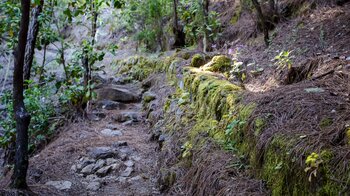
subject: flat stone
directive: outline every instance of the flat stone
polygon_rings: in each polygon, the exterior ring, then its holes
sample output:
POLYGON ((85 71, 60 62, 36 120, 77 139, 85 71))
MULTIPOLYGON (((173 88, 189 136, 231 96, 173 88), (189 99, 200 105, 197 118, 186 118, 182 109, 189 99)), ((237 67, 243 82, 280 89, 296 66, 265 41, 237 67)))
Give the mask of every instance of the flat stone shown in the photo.
POLYGON ((128 166, 126 167, 130 167, 134 166, 134 162, 130 160, 129 160, 125 162, 124 161, 124 165, 128 166))
POLYGON ((106 164, 109 165, 111 165, 119 161, 113 158, 107 158, 106 160, 106 164))
POLYGON ((112 170, 116 171, 120 169, 122 165, 121 163, 115 163, 110 165, 112 168, 112 170))
POLYGON ((98 182, 90 182, 87 186, 87 190, 96 191, 100 189, 101 188, 101 184, 98 182))
POLYGON ((92 158, 97 159, 103 159, 115 157, 117 156, 117 152, 112 149, 113 148, 107 147, 94 147, 96 148, 91 148, 89 149, 89 153, 88 153, 92 158))
POLYGON ((137 112, 123 112, 121 113, 120 113, 113 117, 113 118, 115 121, 123 123, 124 122, 130 121, 135 122, 139 122, 141 118, 140 114, 137 112))
POLYGON ((116 147, 121 147, 128 146, 128 143, 125 141, 116 141, 118 142, 114 142, 112 145, 112 146, 118 148, 116 147))
POLYGON ((45 185, 52 186, 59 190, 69 190, 71 188, 72 184, 70 181, 49 181, 45 183, 45 185))
POLYGON ((123 147, 125 148, 120 148, 118 149, 120 153, 124 153, 128 155, 133 153, 132 149, 131 149, 128 147, 123 147))
POLYGON ((121 102, 136 102, 140 100, 140 96, 138 94, 134 93, 129 90, 118 87, 112 85, 110 86, 104 87, 96 90, 97 95, 97 99, 102 100, 109 100, 121 102))
POLYGON ((71 166, 71 171, 76 172, 77 172, 77 164, 76 166, 75 164, 71 166))
POLYGON ((93 174, 86 176, 86 180, 91 182, 95 182, 100 180, 100 179, 97 175, 93 174))
POLYGON ((101 159, 97 161, 93 169, 93 171, 97 171, 98 170, 104 166, 105 166, 106 162, 105 160, 101 159))
POLYGON ((104 177, 105 176, 111 171, 112 167, 113 166, 106 166, 102 168, 98 170, 97 169, 96 175, 100 177, 104 177))
POLYGON ((112 136, 110 137, 121 136, 122 134, 123 133, 119 130, 117 130, 105 129, 100 132, 105 136, 110 136, 108 137, 112 136))
POLYGON ((120 176, 125 177, 129 177, 132 173, 134 171, 132 167, 127 167, 120 175, 120 176))
POLYGON ((108 100, 101 100, 97 102, 97 107, 100 108, 108 110, 125 109, 126 107, 126 105, 122 103, 114 101, 108 100))
POLYGON ((142 179, 142 177, 138 175, 138 176, 133 177, 128 180, 129 182, 133 181, 137 181, 142 179))
POLYGON ((94 162, 97 160, 86 157, 81 157, 83 158, 79 159, 79 163, 77 165, 77 167, 76 167, 79 172, 82 168, 83 168, 90 164, 96 163, 94 162))
POLYGON ((350 57, 349 55, 346 59, 346 61, 350 61, 350 57))
POLYGON ((106 127, 106 128, 114 130, 117 130, 118 128, 118 126, 114 124, 108 124, 106 127))
POLYGON ((119 177, 118 176, 117 181, 121 183, 125 183, 127 181, 127 177, 119 177))
POLYGON ((95 166, 95 164, 91 164, 89 165, 88 165, 82 169, 80 173, 85 174, 83 175, 88 175, 93 173, 93 170, 95 166))

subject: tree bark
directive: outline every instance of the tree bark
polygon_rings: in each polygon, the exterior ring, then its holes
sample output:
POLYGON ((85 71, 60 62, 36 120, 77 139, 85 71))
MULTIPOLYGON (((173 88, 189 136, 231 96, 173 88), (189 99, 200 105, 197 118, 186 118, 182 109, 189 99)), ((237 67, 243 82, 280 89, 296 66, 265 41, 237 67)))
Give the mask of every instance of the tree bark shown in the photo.
POLYGON ((97 29, 97 20, 98 14, 96 8, 97 10, 95 3, 93 2, 91 3, 92 19, 92 35, 91 33, 92 41, 92 46, 94 46, 95 42, 95 37, 97 29))
POLYGON ((203 45, 203 52, 207 52, 209 47, 209 33, 206 27, 207 24, 208 26, 209 20, 208 21, 209 13, 209 0, 202 0, 204 21, 204 28, 203 45))
POLYGON ((268 27, 267 27, 265 18, 262 12, 261 6, 259 2, 257 1, 259 0, 252 0, 252 2, 257 12, 258 19, 260 23, 264 34, 264 38, 265 44, 268 48, 269 45, 269 40, 268 27))
MULTIPOLYGON (((29 29, 26 47, 25 57, 24 64, 24 80, 29 80, 30 78, 31 71, 35 50, 35 46, 39 29, 40 24, 38 19, 42 11, 44 3, 44 0, 41 0, 39 5, 37 5, 33 11, 32 17, 33 15, 33 17, 30 23, 30 27, 29 29)), ((27 88, 27 85, 25 85, 25 88, 27 88)))
POLYGON ((40 85, 43 84, 44 76, 43 78, 45 64, 46 60, 46 56, 47 46, 49 46, 45 43, 43 50, 44 50, 43 53, 43 59, 42 64, 39 71, 39 83, 40 85))
POLYGON ((26 180, 28 164, 28 129, 30 121, 30 116, 25 107, 24 102, 24 96, 23 73, 24 59, 26 48, 27 36, 29 23, 30 7, 30 0, 21 0, 21 14, 20 31, 18 37, 18 44, 17 48, 14 53, 15 61, 14 65, 13 86, 13 107, 15 115, 16 125, 16 146, 15 165, 11 185, 12 188, 21 189, 27 189, 27 185, 26 180))

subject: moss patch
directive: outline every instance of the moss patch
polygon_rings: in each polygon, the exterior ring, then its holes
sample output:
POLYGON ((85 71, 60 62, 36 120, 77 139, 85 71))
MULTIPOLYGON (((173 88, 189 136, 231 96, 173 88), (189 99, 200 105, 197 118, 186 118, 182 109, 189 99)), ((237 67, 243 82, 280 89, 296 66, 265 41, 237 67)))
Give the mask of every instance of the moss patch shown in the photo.
POLYGON ((232 60, 228 57, 224 55, 219 55, 221 56, 217 56, 213 57, 211 61, 204 66, 204 70, 215 72, 224 72, 229 71, 230 67, 231 69, 232 60))
POLYGON ((204 59, 203 55, 199 54, 195 54, 192 58, 190 66, 194 67, 198 67, 197 68, 203 65, 204 65, 205 61, 205 57, 204 59))

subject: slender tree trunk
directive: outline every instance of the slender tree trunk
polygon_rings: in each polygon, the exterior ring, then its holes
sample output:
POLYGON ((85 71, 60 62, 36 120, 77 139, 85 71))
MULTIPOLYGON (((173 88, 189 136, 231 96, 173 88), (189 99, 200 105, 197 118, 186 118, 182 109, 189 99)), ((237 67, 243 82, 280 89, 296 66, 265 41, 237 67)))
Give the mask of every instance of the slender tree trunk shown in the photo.
MULTIPOLYGON (((42 13, 43 6, 44 4, 44 0, 41 0, 39 5, 36 6, 33 10, 32 19, 30 23, 30 27, 29 29, 26 47, 25 57, 24 64, 24 80, 29 80, 30 78, 31 71, 35 50, 35 46, 40 24, 38 19, 40 14, 42 13)), ((25 85, 25 88, 27 88, 27 85, 25 85)))
POLYGON ((30 117, 29 113, 25 109, 23 92, 24 88, 23 81, 23 73, 24 59, 26 48, 27 36, 29 23, 30 7, 30 0, 21 0, 21 15, 20 30, 18 40, 18 47, 14 53, 15 59, 14 67, 13 86, 13 107, 15 115, 16 125, 16 150, 15 161, 14 174, 13 172, 11 187, 18 189, 26 189, 27 185, 26 180, 28 164, 28 128, 30 121, 30 117))
POLYGON ((264 38, 265 44, 268 48, 269 45, 269 40, 268 27, 267 27, 265 18, 262 12, 261 6, 259 2, 257 1, 259 0, 252 0, 252 2, 257 12, 258 19, 260 23, 264 34, 264 38))
POLYGON ((182 28, 179 26, 178 21, 178 15, 177 10, 178 4, 178 0, 173 0, 173 7, 174 17, 173 32, 175 36, 175 40, 174 47, 181 47, 185 46, 185 33, 184 33, 182 28))
POLYGON ((44 50, 43 53, 43 59, 42 64, 39 71, 39 84, 42 84, 44 77, 43 78, 45 64, 46 60, 46 56, 47 46, 49 45, 45 44, 43 50, 44 50))
POLYGON ((204 21, 205 25, 204 23, 204 28, 203 45, 203 52, 207 52, 209 48, 209 33, 206 27, 207 24, 208 26, 209 21, 208 16, 209 18, 209 0, 202 0, 204 21))
POLYGON ((94 1, 91 5, 92 17, 92 35, 91 33, 92 41, 92 46, 94 46, 95 42, 95 37, 97 29, 97 22, 98 14, 96 9, 97 9, 95 4, 94 1))

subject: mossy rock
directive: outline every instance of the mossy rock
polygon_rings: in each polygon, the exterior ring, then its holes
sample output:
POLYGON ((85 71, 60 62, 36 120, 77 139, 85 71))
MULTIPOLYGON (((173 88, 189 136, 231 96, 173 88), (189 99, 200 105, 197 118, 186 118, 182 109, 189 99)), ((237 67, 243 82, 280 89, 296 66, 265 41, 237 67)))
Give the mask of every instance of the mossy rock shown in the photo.
POLYGON ((228 57, 224 55, 214 56, 213 58, 209 63, 205 65, 205 70, 215 72, 225 72, 229 70, 231 66, 232 60, 228 57))
POLYGON ((200 54, 196 54, 192 57, 191 64, 190 66, 193 67, 197 67, 197 68, 203 65, 204 65, 205 61, 205 58, 200 54))
POLYGON ((156 95, 153 93, 149 92, 145 92, 143 95, 143 99, 144 103, 148 103, 156 99, 156 95))

